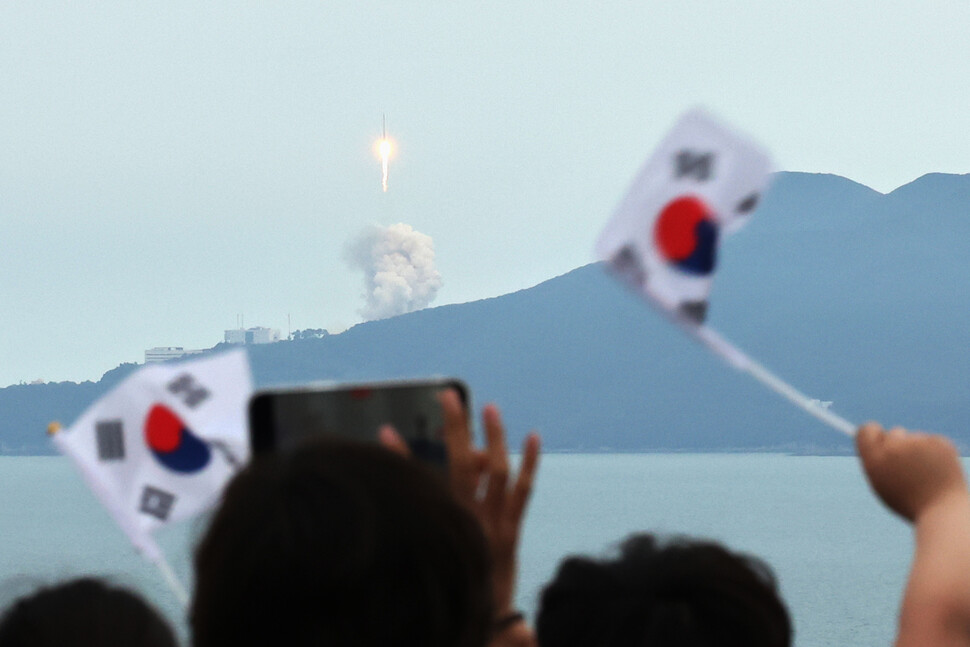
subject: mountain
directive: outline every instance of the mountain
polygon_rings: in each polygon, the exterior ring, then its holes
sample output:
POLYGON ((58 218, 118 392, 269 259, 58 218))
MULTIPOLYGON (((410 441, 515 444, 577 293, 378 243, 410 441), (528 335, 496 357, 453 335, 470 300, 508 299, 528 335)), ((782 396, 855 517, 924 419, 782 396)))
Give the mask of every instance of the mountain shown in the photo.
MULTIPOLYGON (((970 257, 970 175, 929 174, 885 196, 839 176, 781 172, 751 224, 723 242, 710 313, 712 326, 810 396, 834 401, 833 409, 857 423, 869 419, 944 432, 970 449, 970 309, 967 305, 970 257)), ((618 285, 595 263, 513 294, 464 304, 444 306, 356 326, 336 336, 249 347, 254 373, 259 386, 322 380, 364 380, 433 375, 459 375, 470 384, 476 404, 495 400, 502 408, 515 443, 532 427, 542 431, 547 449, 567 451, 696 451, 771 450, 809 452, 850 452, 850 442, 723 364, 618 285)), ((9 453, 46 451, 40 432, 52 417, 68 422, 90 401, 135 368, 128 364, 108 373, 98 383, 17 386, 0 389, 0 449, 9 453)))

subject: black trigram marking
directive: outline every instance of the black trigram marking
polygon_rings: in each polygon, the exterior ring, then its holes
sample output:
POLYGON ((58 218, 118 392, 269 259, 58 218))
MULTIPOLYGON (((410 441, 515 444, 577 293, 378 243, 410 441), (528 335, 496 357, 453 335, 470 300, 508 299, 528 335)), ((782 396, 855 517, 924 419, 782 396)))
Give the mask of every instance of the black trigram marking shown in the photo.
POLYGON ((740 214, 745 214, 754 210, 759 201, 759 194, 755 193, 752 193, 741 201, 736 208, 736 212, 740 214))
POLYGON ((631 245, 626 245, 617 252, 611 259, 608 266, 615 275, 632 287, 639 290, 643 288, 647 279, 647 274, 642 264, 638 255, 631 245))
POLYGON ((125 454, 123 430, 123 425, 121 420, 107 420, 96 422, 95 429, 98 457, 103 461, 120 460, 124 458, 125 454))
POLYGON ((715 157, 714 153, 699 153, 688 150, 684 150, 677 153, 675 160, 675 177, 679 179, 686 176, 692 177, 699 181, 708 181, 712 176, 715 157))
POLYGON ((164 522, 170 514, 176 498, 173 494, 150 486, 145 486, 142 493, 139 509, 141 512, 155 517, 164 522))
POLYGON ((167 385, 169 392, 180 396, 184 403, 190 408, 194 408, 210 396, 210 391, 197 383, 192 375, 187 373, 179 376, 167 385))
POLYGON ((681 303, 678 309, 681 315, 693 322, 697 324, 703 324, 706 318, 708 303, 705 301, 693 301, 691 302, 685 302, 681 303))

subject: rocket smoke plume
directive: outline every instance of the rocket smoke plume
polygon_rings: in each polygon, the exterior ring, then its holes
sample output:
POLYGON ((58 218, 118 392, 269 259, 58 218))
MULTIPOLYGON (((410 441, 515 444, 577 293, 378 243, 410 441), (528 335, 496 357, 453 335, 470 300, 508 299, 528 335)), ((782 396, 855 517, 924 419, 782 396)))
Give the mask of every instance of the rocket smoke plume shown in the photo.
POLYGON ((358 313, 367 320, 381 319, 417 310, 428 306, 435 297, 442 284, 441 276, 434 265, 434 248, 432 238, 413 229, 410 225, 400 223, 385 227, 373 227, 364 232, 359 238, 347 247, 345 256, 351 267, 364 271, 366 304, 358 313))

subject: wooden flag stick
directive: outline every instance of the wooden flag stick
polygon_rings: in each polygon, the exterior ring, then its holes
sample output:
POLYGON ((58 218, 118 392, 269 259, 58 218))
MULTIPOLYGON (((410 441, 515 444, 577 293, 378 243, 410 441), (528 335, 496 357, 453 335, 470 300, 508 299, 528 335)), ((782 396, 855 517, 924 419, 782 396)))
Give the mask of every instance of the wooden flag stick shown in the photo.
POLYGON ((186 589, 175 573, 163 554, 159 551, 157 555, 152 555, 152 560, 158 569, 169 588, 183 609, 187 609, 189 602, 189 596, 186 589))
POLYGON ((716 331, 710 327, 685 324, 688 329, 707 347, 734 367, 747 373, 768 388, 786 399, 793 404, 832 428, 850 437, 854 437, 857 426, 823 406, 819 400, 810 398, 783 380, 724 338, 716 331))

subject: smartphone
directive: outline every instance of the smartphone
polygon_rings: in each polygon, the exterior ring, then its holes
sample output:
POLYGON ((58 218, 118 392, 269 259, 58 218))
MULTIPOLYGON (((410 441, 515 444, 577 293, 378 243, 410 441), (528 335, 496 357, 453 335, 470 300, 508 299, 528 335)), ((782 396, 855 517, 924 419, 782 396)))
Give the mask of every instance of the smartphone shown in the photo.
POLYGON ((438 396, 443 389, 453 388, 457 393, 468 415, 469 390, 462 381, 454 378, 431 379, 366 383, 259 391, 251 398, 249 408, 250 443, 253 455, 290 450, 307 437, 319 435, 336 435, 364 441, 376 442, 379 428, 386 423, 394 426, 417 458, 442 467, 446 466, 447 458, 443 437, 444 423, 438 396))

